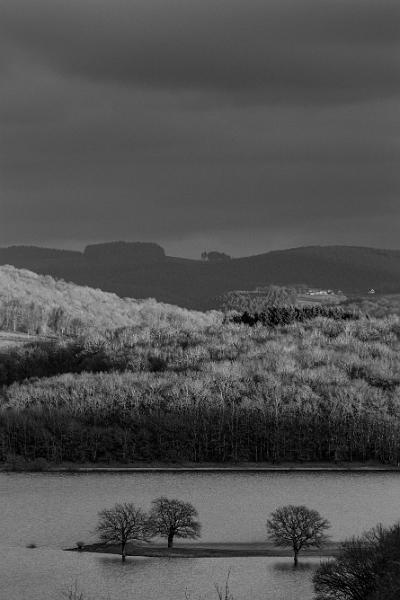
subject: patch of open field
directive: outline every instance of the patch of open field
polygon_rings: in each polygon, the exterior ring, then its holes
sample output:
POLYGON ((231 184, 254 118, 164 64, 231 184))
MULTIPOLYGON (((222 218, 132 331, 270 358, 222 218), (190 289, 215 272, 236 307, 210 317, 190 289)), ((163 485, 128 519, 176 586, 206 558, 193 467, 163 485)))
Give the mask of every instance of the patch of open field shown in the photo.
POLYGON ((344 301, 346 298, 345 296, 332 293, 332 294, 323 295, 319 296, 317 295, 299 294, 296 300, 296 304, 300 306, 310 305, 331 304, 338 304, 344 301))
POLYGON ((4 349, 9 347, 13 347, 36 341, 44 338, 37 336, 27 334, 19 333, 6 332, 0 331, 0 349, 4 349))

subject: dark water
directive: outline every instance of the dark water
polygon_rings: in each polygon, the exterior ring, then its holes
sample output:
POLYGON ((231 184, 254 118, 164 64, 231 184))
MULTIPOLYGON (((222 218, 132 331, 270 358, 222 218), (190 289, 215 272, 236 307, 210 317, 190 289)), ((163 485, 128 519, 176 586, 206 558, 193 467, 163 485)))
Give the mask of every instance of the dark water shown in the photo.
POLYGON ((152 499, 160 495, 165 495, 191 501, 198 509, 203 528, 201 542, 259 542, 265 540, 265 523, 271 511, 283 504, 304 504, 321 512, 332 523, 331 536, 335 540, 357 534, 379 522, 388 524, 399 520, 400 476, 394 473, 298 473, 186 473, 128 474, 118 473, 96 474, 0 474, 0 555, 1 600, 48 600, 62 597, 62 593, 77 580, 80 587, 97 599, 124 598, 128 600, 185 600, 186 587, 192 600, 216 598, 214 583, 223 583, 230 568, 231 589, 237 600, 244 598, 259 600, 308 600, 312 598, 311 573, 319 559, 311 561, 303 570, 293 571, 289 559, 254 558, 204 559, 175 559, 131 558, 122 566, 116 556, 64 553, 59 549, 74 545, 79 540, 89 542, 93 540, 98 510, 126 500, 148 509, 152 499), (38 549, 26 550, 25 546, 31 543, 37 544, 38 549))

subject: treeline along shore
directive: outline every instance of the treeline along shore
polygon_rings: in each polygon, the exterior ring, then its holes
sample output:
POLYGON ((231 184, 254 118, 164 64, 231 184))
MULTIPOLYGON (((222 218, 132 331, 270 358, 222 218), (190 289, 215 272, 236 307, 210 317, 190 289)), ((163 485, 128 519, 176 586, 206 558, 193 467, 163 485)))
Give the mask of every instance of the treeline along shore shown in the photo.
MULTIPOLYGON (((44 332, 55 337, 51 340, 39 340, 2 349, 0 356, 0 461, 8 467, 68 464, 118 465, 179 462, 192 464, 263 463, 373 463, 396 466, 400 459, 400 317, 368 318, 361 313, 354 318, 338 309, 274 311, 284 317, 273 324, 254 319, 250 324, 217 311, 199 313, 153 302, 127 302, 99 291, 85 292, 91 300, 85 313, 82 306, 84 295, 74 291, 76 286, 47 282, 48 289, 56 286, 58 296, 66 297, 65 285, 72 303, 79 295, 81 320, 76 332, 63 333, 61 325, 68 322, 67 303, 59 313, 52 308, 53 330, 44 332), (114 326, 108 327, 108 313, 112 313, 114 326), (97 307, 101 319, 97 325, 95 321, 97 307), (125 315, 129 326, 121 327, 125 315)), ((10 318, 10 298, 0 310, 10 318)), ((24 323, 24 307, 20 304, 19 323, 24 323)))

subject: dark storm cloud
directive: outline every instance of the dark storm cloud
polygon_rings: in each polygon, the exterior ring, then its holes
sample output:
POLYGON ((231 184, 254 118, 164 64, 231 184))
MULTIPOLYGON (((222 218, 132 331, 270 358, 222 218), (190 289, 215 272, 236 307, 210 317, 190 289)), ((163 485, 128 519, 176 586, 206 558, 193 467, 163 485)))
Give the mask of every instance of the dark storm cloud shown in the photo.
POLYGON ((2 0, 1 28, 7 41, 58 70, 92 79, 117 81, 123 84, 145 85, 170 89, 191 89, 247 95, 254 100, 289 102, 330 102, 389 95, 399 90, 398 26, 400 15, 400 4, 393 0, 107 0, 2 0))
POLYGON ((399 1, 381 0, 67 0, 0 0, 0 172, 0 245, 27 242, 78 245, 102 239, 152 239, 187 254, 213 244, 236 254, 306 243, 345 243, 398 246, 399 203, 398 146, 399 132, 399 1))

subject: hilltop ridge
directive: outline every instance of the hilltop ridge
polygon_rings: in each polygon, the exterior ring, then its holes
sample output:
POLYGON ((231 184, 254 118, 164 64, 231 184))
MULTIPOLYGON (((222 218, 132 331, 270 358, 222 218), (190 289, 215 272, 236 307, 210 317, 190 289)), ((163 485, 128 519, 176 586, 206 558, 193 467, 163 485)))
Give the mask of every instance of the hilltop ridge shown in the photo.
POLYGON ((83 252, 24 246, 14 246, 0 249, 0 265, 8 264, 69 281, 115 293, 123 297, 147 298, 152 297, 159 301, 202 310, 216 307, 218 297, 231 290, 248 289, 272 284, 285 286, 300 283, 315 287, 341 289, 347 295, 366 294, 371 287, 378 293, 400 293, 400 250, 388 250, 373 248, 349 246, 311 246, 272 251, 258 255, 236 258, 226 261, 207 261, 167 256, 161 246, 154 243, 124 242, 88 245, 83 252))

